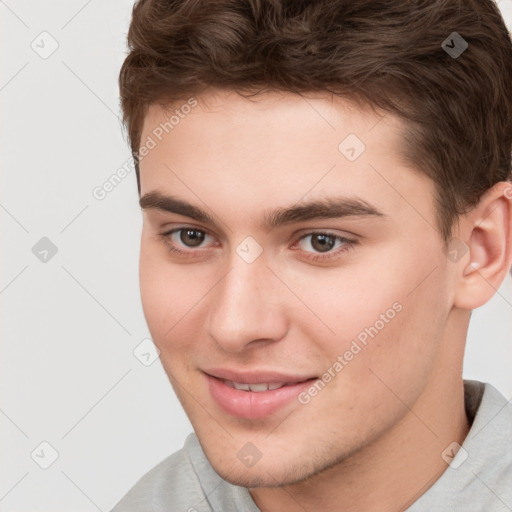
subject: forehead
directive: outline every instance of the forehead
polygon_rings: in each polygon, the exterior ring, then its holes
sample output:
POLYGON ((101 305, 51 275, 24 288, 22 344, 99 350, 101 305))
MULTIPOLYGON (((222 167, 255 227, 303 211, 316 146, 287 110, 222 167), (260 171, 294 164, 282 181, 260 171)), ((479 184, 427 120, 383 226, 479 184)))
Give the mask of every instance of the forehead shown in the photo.
POLYGON ((215 124, 215 134, 220 134, 237 129, 246 132, 252 129, 260 131, 259 135, 262 140, 266 132, 271 137, 273 129, 280 127, 296 139, 326 133, 338 132, 337 136, 348 130, 363 137, 385 118, 387 141, 401 142, 400 132, 404 127, 403 122, 395 116, 367 105, 336 96, 326 91, 313 92, 299 95, 281 91, 270 91, 245 97, 235 91, 218 89, 213 89, 208 93, 176 101, 170 105, 150 104, 143 123, 142 140, 156 131, 164 136, 183 125, 185 119, 189 119, 186 124, 191 125, 199 122, 205 130, 215 124), (289 122, 299 120, 303 121, 299 124, 289 122))
MULTIPOLYGON (((344 99, 323 93, 312 93, 304 97, 290 93, 272 92, 246 99, 234 91, 216 91, 209 94, 177 102, 166 109, 159 105, 151 105, 145 118, 141 143, 152 147, 141 160, 141 195, 157 190, 173 192, 198 204, 198 198, 216 195, 217 207, 226 210, 230 204, 234 211, 261 212, 263 200, 267 206, 281 206, 303 200, 306 196, 313 199, 331 194, 364 197, 385 211, 392 206, 404 210, 404 193, 413 203, 419 191, 424 197, 427 188, 431 193, 431 181, 401 159, 402 134, 405 127, 402 121, 392 115, 366 108, 344 99)), ((417 204, 420 210, 426 205, 417 204)))

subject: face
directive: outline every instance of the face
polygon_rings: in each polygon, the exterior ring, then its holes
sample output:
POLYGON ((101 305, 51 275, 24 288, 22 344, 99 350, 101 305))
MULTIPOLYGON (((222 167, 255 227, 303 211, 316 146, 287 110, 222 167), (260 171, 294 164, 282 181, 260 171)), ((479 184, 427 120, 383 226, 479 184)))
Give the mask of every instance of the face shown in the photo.
POLYGON ((441 348, 450 307, 448 266, 436 225, 432 181, 398 159, 402 125, 397 119, 361 109, 345 100, 318 94, 307 97, 273 92, 248 100, 232 92, 216 91, 188 102, 191 108, 176 106, 180 115, 162 131, 162 127, 173 113, 152 105, 145 119, 142 143, 151 146, 141 161, 141 193, 144 219, 141 245, 140 278, 144 313, 165 370, 211 464, 224 479, 246 487, 275 486, 302 481, 353 456, 397 425, 407 411, 427 390, 429 382, 442 366, 441 348))

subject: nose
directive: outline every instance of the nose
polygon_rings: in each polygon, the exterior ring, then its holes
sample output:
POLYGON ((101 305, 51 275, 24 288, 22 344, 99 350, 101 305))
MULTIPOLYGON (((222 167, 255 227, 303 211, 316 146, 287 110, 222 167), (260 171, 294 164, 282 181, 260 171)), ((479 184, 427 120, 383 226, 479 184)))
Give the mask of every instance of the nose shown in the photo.
POLYGON ((215 342, 226 351, 237 353, 242 351, 249 346, 253 347, 268 343, 274 342, 284 337, 288 328, 288 322, 284 303, 283 286, 268 267, 265 260, 261 257, 252 263, 248 263, 234 253, 229 271, 212 291, 206 329, 215 342))

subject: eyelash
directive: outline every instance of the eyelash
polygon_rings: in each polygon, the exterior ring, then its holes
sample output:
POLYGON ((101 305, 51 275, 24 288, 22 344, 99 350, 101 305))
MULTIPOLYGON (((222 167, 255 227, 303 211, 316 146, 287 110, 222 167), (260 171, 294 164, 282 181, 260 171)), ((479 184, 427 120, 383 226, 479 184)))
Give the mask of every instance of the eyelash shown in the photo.
MULTIPOLYGON (((324 231, 312 231, 300 236, 294 246, 309 236, 322 235, 330 237, 339 242, 344 244, 336 250, 325 252, 327 253, 313 253, 313 256, 307 256, 308 259, 315 262, 322 261, 329 259, 333 259, 354 248, 357 243, 357 241, 331 233, 324 231)), ((159 236, 167 243, 169 252, 176 254, 183 257, 191 257, 193 253, 200 251, 202 249, 194 249, 186 251, 178 248, 168 243, 172 235, 188 229, 208 235, 207 231, 189 227, 182 227, 180 228, 176 228, 161 234, 159 236)))

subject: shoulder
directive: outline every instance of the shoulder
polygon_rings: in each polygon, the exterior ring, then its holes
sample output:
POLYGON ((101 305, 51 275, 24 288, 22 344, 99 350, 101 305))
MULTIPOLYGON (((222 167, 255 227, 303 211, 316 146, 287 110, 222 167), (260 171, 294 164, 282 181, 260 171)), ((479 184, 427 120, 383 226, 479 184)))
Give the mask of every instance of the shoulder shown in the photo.
POLYGON ((501 500, 512 506, 512 401, 508 401, 499 391, 490 384, 486 382, 481 402, 467 440, 462 446, 467 448, 465 455, 474 476, 473 485, 475 492, 479 491, 480 496, 487 494, 492 503, 501 500))
POLYGON ((236 512, 240 510, 251 512, 259 512, 247 489, 233 485, 223 480, 215 471, 209 462, 194 432, 186 438, 183 448, 166 458, 142 477, 127 493, 111 512, 167 512, 171 511, 194 512, 236 512))
POLYGON ((195 471, 192 461, 193 454, 197 439, 195 434, 189 434, 182 448, 166 458, 139 479, 136 483, 114 508, 112 512, 137 512, 142 510, 156 512, 173 510, 193 511, 194 500, 202 496, 201 486, 198 476, 195 471))
POLYGON ((492 384, 465 380, 465 399, 467 416, 473 422, 468 435, 447 468, 438 481, 407 510, 411 512, 426 512, 432 510, 443 512, 450 512, 454 510, 463 510, 470 512, 508 510, 512 503, 512 405, 492 384))

